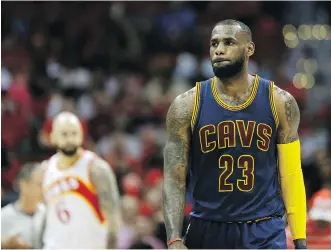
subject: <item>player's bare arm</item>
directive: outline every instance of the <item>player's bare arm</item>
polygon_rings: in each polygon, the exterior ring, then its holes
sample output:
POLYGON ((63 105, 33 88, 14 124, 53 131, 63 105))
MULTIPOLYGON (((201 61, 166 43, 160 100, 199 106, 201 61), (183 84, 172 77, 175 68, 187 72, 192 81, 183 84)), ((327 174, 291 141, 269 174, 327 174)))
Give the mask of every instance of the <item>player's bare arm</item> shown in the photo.
POLYGON ((194 105, 194 101, 196 90, 194 88, 177 97, 170 106, 166 119, 167 139, 164 151, 164 174, 163 203, 164 215, 168 244, 171 243, 170 247, 183 248, 184 246, 180 240, 182 233, 182 228, 184 216, 184 212, 186 189, 186 177, 188 169, 188 159, 189 145, 191 133, 191 129, 190 124, 194 105))
POLYGON ((116 248, 118 234, 120 226, 121 220, 120 204, 119 193, 116 179, 114 174, 112 170, 108 164, 100 158, 96 158, 93 162, 93 165, 91 171, 91 180, 95 188, 98 195, 99 203, 104 217, 105 217, 108 228, 108 239, 107 248, 112 249, 116 248))
POLYGON ((300 145, 298 133, 298 129, 300 121, 300 111, 296 101, 292 95, 285 91, 275 86, 275 100, 279 121, 279 125, 277 133, 278 154, 279 160, 279 168, 281 180, 281 187, 283 195, 283 198, 286 209, 287 217, 296 248, 306 248, 306 199, 304 182, 301 168, 300 145))
POLYGON ((277 133, 277 144, 285 144, 293 142, 299 139, 298 133, 298 129, 300 121, 300 111, 296 101, 292 95, 286 91, 283 90, 278 87, 275 87, 275 99, 279 120, 279 127, 277 133))

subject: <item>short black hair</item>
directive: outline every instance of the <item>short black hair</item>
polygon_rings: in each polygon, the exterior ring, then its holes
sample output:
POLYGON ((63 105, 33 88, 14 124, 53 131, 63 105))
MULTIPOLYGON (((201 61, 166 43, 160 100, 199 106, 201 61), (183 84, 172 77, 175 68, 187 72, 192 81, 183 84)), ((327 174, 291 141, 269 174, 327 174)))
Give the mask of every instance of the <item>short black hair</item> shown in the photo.
POLYGON ((217 27, 215 26, 224 25, 236 25, 240 26, 240 27, 242 31, 242 32, 246 33, 250 40, 252 40, 252 33, 250 29, 247 25, 240 21, 232 19, 228 19, 221 21, 215 24, 213 28, 217 27))
POLYGON ((32 172, 33 174, 34 170, 41 164, 34 162, 30 162, 32 163, 27 163, 23 165, 23 166, 20 170, 17 176, 17 181, 19 181, 23 180, 27 181, 31 180, 32 172))

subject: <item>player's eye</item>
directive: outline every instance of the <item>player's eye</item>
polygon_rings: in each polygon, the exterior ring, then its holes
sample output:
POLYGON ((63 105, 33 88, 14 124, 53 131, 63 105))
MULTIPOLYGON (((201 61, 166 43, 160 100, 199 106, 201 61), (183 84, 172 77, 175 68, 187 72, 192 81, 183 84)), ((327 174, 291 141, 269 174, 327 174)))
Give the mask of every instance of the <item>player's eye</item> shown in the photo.
POLYGON ((225 41, 225 45, 230 46, 234 45, 236 43, 232 42, 234 41, 229 40, 225 41))
POLYGON ((211 44, 212 47, 217 47, 218 45, 218 43, 214 41, 212 41, 211 44))

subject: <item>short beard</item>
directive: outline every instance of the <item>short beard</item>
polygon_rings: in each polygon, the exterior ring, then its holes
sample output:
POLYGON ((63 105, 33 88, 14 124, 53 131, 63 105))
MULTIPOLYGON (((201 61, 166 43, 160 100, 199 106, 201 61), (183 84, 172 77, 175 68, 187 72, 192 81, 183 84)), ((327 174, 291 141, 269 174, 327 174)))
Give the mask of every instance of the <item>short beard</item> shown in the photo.
POLYGON ((231 78, 237 75, 242 71, 244 67, 245 59, 244 57, 241 57, 233 63, 220 67, 213 67, 213 71, 215 76, 220 79, 222 79, 231 78))
POLYGON ((69 149, 58 148, 58 150, 64 154, 66 156, 70 157, 74 156, 77 152, 78 151, 78 147, 76 147, 76 148, 68 150, 69 149))

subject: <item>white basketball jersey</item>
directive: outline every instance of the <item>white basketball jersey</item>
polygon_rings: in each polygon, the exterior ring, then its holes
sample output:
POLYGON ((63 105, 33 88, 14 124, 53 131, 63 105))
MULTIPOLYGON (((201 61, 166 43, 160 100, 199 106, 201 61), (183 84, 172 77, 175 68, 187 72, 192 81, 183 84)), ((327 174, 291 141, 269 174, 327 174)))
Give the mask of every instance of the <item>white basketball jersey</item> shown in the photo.
POLYGON ((98 201, 97 195, 90 181, 89 175, 90 167, 93 161, 97 156, 93 153, 89 151, 84 151, 80 159, 74 165, 62 170, 58 169, 58 153, 50 158, 44 177, 43 189, 45 201, 47 205, 47 211, 46 226, 43 240, 45 249, 92 248, 105 248, 107 239, 107 229, 98 201))

